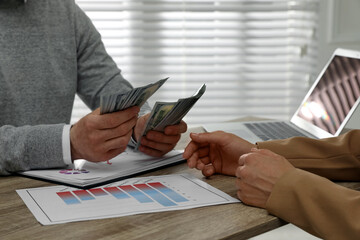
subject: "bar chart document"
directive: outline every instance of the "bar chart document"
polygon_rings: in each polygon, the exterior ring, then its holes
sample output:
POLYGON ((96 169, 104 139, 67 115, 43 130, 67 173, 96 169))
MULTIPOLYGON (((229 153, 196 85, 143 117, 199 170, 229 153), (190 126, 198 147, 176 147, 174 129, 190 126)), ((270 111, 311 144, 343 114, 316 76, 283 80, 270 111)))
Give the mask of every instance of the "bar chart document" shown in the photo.
POLYGON ((187 209, 207 206, 241 202, 237 199, 232 197, 202 181, 188 174, 180 174, 178 175, 167 175, 127 179, 99 187, 88 189, 80 189, 64 186, 57 186, 17 190, 17 192, 38 221, 44 225, 48 225, 79 221, 118 217, 139 214, 187 209))

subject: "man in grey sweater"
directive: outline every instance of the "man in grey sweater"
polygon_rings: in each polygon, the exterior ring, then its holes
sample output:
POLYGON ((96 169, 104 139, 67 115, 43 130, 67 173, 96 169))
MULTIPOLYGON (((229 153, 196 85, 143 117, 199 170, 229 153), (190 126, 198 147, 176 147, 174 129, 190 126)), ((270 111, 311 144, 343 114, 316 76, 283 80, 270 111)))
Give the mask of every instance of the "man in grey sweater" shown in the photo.
MULTIPOLYGON (((123 152, 132 136, 136 139, 144 125, 148 116, 149 107, 146 103, 141 110, 137 107, 110 114, 100 115, 98 107, 100 95, 131 90, 132 86, 125 80, 114 62, 105 51, 100 35, 84 12, 71 0, 1 0, 0 5, 0 169, 0 175, 7 175, 18 171, 65 166, 76 159, 86 159, 90 161, 106 161, 123 152), (69 125, 75 93, 94 111, 72 126, 69 125)), ((170 151, 180 138, 180 134, 186 131, 186 124, 182 121, 179 125, 168 126, 163 133, 151 131, 142 141, 141 151, 152 156, 160 156, 170 151)))

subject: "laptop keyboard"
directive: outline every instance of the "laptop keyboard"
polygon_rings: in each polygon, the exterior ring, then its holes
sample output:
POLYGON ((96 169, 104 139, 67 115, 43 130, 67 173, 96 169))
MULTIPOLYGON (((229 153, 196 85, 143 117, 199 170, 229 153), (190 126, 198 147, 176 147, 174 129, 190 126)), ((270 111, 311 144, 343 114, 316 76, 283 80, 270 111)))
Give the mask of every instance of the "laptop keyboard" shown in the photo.
POLYGON ((257 123, 245 123, 245 126, 256 135, 261 139, 264 141, 268 140, 277 139, 283 139, 292 137, 297 136, 306 136, 306 135, 299 131, 293 128, 288 124, 285 122, 259 122, 261 123, 255 122, 257 123))

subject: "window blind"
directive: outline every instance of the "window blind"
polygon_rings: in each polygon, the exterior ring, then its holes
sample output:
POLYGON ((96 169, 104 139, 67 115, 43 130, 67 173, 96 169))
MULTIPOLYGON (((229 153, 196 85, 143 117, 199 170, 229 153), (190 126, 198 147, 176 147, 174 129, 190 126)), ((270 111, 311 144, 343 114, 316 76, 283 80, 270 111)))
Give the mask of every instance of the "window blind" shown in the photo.
MULTIPOLYGON (((190 126, 207 123, 225 121, 244 116, 258 116, 267 118, 288 119, 296 109, 307 90, 316 70, 317 54, 318 0, 297 0, 291 1, 277 0, 108 0, 76 0, 78 4, 88 15, 101 34, 108 52, 113 58, 127 80, 137 87, 154 82, 165 77, 171 77, 149 100, 151 106, 157 101, 172 101, 193 95, 202 84, 206 83, 208 89, 184 119, 190 126)), ((76 98, 72 120, 73 123, 90 111, 76 98)))

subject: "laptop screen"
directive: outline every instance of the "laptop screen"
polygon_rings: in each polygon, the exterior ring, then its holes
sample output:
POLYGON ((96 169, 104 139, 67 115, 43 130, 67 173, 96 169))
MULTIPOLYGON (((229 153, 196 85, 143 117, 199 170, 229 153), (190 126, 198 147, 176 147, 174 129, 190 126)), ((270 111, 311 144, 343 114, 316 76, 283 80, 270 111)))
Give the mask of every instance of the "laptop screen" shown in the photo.
POLYGON ((335 55, 332 59, 318 82, 312 92, 304 102, 297 113, 297 116, 332 134, 335 134, 360 96, 360 59, 335 55))

